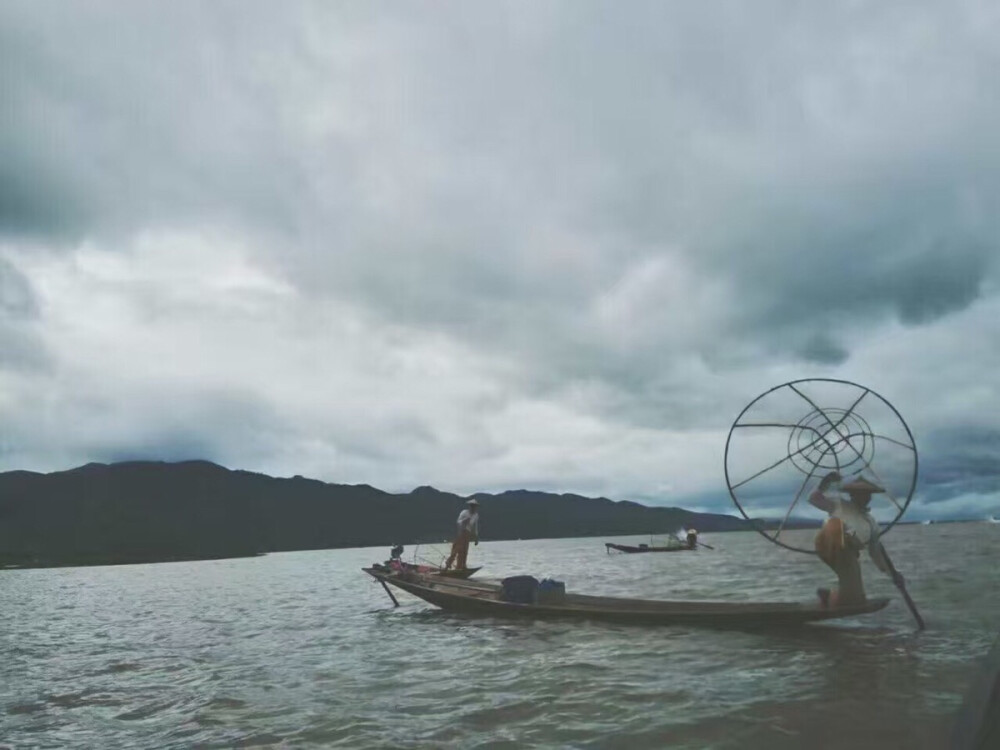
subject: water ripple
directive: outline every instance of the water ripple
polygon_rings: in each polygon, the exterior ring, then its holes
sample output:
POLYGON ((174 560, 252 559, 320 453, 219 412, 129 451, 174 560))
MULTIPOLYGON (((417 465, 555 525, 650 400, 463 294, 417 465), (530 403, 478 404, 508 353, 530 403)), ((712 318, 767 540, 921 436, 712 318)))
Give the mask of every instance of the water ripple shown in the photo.
MULTIPOLYGON (((988 650, 1000 621, 1000 588, 984 550, 1000 548, 1000 526, 953 526, 944 533, 937 527, 906 527, 893 531, 893 554, 931 628, 917 635, 902 603, 860 620, 771 634, 582 623, 495 620, 451 615, 402 594, 398 610, 357 569, 385 555, 383 549, 303 552, 232 561, 3 572, 0 576, 0 705, 4 742, 13 747, 277 747, 423 748, 462 747, 686 748, 937 747, 972 675, 975 658, 988 650), (854 718, 846 731, 839 719, 846 713, 854 718)), ((804 597, 831 577, 815 560, 771 547, 754 534, 715 535, 716 553, 606 557, 601 539, 481 544, 475 552, 485 563, 484 576, 525 573, 560 578, 576 591, 657 598, 782 599, 804 597)), ((866 566, 872 595, 893 595, 890 583, 866 566)))

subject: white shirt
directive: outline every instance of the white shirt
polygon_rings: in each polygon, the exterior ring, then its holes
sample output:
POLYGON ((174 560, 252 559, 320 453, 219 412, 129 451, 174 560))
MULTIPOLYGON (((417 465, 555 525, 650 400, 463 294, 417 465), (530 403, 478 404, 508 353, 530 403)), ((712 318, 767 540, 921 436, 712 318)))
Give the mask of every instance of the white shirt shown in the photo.
POLYGON ((880 530, 878 524, 869 512, 862 510, 852 502, 836 497, 826 497, 834 506, 830 515, 840 519, 844 523, 845 534, 854 537, 860 547, 866 547, 878 541, 880 530))
POLYGON ((472 536, 478 537, 478 512, 474 514, 468 509, 463 509, 459 515, 457 521, 457 530, 459 535, 465 532, 472 536))

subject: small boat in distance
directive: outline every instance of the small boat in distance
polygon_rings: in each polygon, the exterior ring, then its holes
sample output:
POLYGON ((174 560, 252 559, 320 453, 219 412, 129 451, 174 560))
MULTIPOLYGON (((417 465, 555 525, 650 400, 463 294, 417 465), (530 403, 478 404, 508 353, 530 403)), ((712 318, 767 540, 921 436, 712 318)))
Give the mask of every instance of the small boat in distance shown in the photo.
POLYGON ((651 552, 661 552, 692 551, 701 546, 711 549, 708 545, 698 542, 698 532, 694 529, 685 531, 685 538, 681 539, 677 536, 669 535, 658 543, 651 536, 649 544, 631 545, 605 542, 605 547, 608 554, 613 550, 619 552, 631 554, 651 552))
POLYGON ((623 553, 633 554, 637 553, 658 552, 694 551, 695 548, 677 542, 676 544, 670 544, 663 546, 653 546, 646 544, 641 544, 636 546, 613 543, 605 543, 607 553, 609 554, 613 550, 623 553))
POLYGON ((799 626, 812 622, 867 614, 883 609, 889 602, 888 598, 870 599, 863 604, 845 607, 824 607, 818 602, 747 602, 647 600, 568 594, 563 594, 556 599, 527 603, 505 600, 502 585, 406 573, 394 573, 365 567, 365 572, 386 586, 396 587, 444 610, 488 617, 517 617, 605 621, 641 625, 694 625, 725 628, 750 628, 799 626))

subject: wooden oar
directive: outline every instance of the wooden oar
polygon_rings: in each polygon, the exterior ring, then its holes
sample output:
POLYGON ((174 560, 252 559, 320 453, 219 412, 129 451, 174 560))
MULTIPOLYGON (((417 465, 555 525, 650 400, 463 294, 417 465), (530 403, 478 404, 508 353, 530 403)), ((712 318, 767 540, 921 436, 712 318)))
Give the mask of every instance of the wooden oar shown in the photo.
POLYGON ((715 548, 711 546, 701 542, 696 542, 701 546, 714 551, 715 548))
POLYGON ((389 588, 385 581, 379 578, 379 581, 386 592, 388 594, 394 605, 394 607, 399 607, 398 602, 389 588))
POLYGON ((880 542, 879 546, 892 576, 894 583, 900 591, 907 605, 914 617, 920 630, 925 629, 925 623, 916 606, 909 594, 899 574, 888 555, 883 545, 880 542))

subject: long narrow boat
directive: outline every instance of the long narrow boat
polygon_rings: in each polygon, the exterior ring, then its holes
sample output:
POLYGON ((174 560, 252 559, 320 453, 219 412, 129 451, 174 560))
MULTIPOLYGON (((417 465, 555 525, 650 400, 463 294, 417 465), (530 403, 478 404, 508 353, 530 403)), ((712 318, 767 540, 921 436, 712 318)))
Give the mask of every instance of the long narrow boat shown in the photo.
POLYGON ((614 550, 619 552, 633 554, 637 553, 658 552, 694 551, 695 548, 685 545, 652 546, 643 544, 637 546, 612 543, 605 543, 606 551, 614 550))
POLYGON ((845 607, 825 608, 818 603, 770 602, 671 601, 631 599, 568 594, 559 603, 521 604, 501 600, 501 586, 482 582, 464 581, 406 573, 390 573, 366 567, 365 572, 381 582, 396 587, 445 610, 470 614, 503 617, 557 618, 581 620, 599 620, 633 624, 660 625, 694 625, 731 628, 796 626, 811 622, 868 614, 882 609, 889 603, 889 598, 870 599, 863 605, 845 607))

